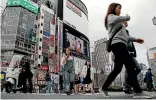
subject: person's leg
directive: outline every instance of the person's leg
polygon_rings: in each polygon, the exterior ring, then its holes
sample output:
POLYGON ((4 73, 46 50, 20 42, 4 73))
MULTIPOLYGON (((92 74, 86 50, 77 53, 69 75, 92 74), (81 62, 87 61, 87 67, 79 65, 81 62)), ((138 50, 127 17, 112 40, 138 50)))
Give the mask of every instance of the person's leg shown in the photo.
POLYGON ((115 79, 117 76, 121 71, 123 66, 123 62, 124 56, 122 52, 123 51, 122 48, 123 48, 122 45, 121 45, 117 43, 117 44, 112 45, 112 50, 115 57, 114 66, 114 68, 107 78, 102 88, 103 91, 107 91, 107 90, 110 85, 115 79))
POLYGON ((31 94, 33 89, 32 78, 31 77, 28 78, 29 86, 29 91, 31 94))
POLYGON ((48 91, 50 94, 51 86, 51 81, 48 81, 48 91))
POLYGON ((132 57, 130 56, 126 46, 126 45, 122 44, 118 45, 118 48, 120 48, 119 52, 117 48, 118 53, 117 54, 115 50, 112 52, 115 52, 115 58, 117 55, 118 58, 122 60, 122 61, 125 65, 126 70, 128 75, 128 80, 125 82, 128 82, 129 85, 132 86, 135 93, 141 93, 142 91, 142 89, 141 89, 137 79, 137 73, 135 71, 135 62, 134 62, 132 57))
POLYGON ((70 87, 69 77, 69 73, 67 72, 65 72, 64 79, 65 87, 65 91, 68 92, 70 87))
POLYGON ((129 86, 128 80, 128 76, 127 71, 125 71, 125 75, 124 78, 125 76, 124 83, 124 89, 123 89, 125 93, 130 94, 134 93, 133 92, 130 85, 129 86))

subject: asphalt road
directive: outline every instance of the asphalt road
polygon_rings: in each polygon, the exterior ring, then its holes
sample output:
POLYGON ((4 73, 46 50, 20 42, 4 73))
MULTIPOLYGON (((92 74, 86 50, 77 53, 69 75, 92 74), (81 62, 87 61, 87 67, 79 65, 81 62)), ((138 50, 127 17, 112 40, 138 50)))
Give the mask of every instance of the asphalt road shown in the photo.
MULTIPOLYGON (((103 97, 103 95, 99 93, 91 94, 92 93, 82 94, 73 94, 69 96, 68 96, 65 94, 52 94, 54 93, 50 94, 42 94, 36 93, 30 94, 16 93, 17 94, 12 93, 8 94, 9 93, 1 93, 1 99, 105 99, 107 98, 103 97)), ((127 95, 122 92, 109 92, 109 93, 111 96, 112 97, 108 99, 133 99, 133 95, 127 95)), ((152 99, 156 99, 156 94, 156 92, 149 92, 151 93, 146 92, 146 93, 151 95, 154 96, 155 96, 155 98, 152 99)))

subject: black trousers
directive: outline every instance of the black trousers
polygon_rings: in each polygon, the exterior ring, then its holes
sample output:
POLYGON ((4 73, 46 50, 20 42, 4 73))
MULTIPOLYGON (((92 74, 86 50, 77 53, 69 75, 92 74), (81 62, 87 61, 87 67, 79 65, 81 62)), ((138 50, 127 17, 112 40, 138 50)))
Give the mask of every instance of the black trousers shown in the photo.
POLYGON ((122 43, 115 43, 117 44, 113 44, 112 47, 112 51, 115 57, 115 62, 113 71, 110 73, 102 88, 103 90, 107 90, 110 85, 115 79, 120 72, 121 72, 123 66, 124 64, 127 71, 129 78, 128 83, 132 86, 135 93, 141 93, 142 91, 142 90, 138 82, 137 78, 137 74, 133 72, 135 72, 135 66, 131 56, 130 56, 126 45, 122 43))
MULTIPOLYGON (((129 81, 128 82, 129 78, 127 71, 125 71, 125 75, 124 79, 125 77, 124 81, 124 85, 125 89, 130 90, 131 88, 130 84, 128 83, 129 81)), ((135 57, 131 56, 134 63, 135 67, 136 68, 140 66, 138 62, 135 57)), ((140 73, 137 69, 136 71, 135 71, 137 75, 140 73)), ((141 70, 140 69, 140 71, 141 71, 141 70)))
POLYGON ((27 92, 26 91, 27 88, 26 83, 28 79, 29 87, 29 93, 32 93, 33 87, 32 81, 33 75, 31 71, 27 71, 29 72, 25 72, 25 78, 23 84, 23 92, 27 92))

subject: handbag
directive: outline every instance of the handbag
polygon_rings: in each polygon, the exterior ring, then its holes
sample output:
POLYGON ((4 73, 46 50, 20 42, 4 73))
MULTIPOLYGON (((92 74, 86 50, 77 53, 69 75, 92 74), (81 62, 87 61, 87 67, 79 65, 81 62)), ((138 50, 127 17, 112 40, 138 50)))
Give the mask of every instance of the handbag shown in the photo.
POLYGON ((108 52, 111 52, 112 48, 111 50, 111 44, 112 40, 116 34, 121 28, 122 30, 122 25, 116 29, 113 33, 112 37, 108 39, 110 40, 106 41, 106 47, 108 52))

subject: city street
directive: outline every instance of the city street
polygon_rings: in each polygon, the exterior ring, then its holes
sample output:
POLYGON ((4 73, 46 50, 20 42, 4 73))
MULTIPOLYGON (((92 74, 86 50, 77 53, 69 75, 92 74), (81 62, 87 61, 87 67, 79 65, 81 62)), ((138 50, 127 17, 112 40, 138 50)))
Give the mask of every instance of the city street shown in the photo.
MULTIPOLYGON (((36 93, 30 94, 26 94, 20 93, 22 94, 18 93, 15 94, 11 93, 9 94, 5 93, 1 93, 1 99, 104 99, 106 98, 101 95, 103 94, 97 93, 93 94, 89 93, 85 94, 79 94, 75 95, 75 94, 68 96, 65 94, 40 94, 36 93)), ((133 95, 127 95, 122 92, 109 92, 109 93, 111 96, 110 100, 111 99, 133 99, 133 95)), ((155 98, 152 99, 156 99, 156 93, 156 92, 149 92, 151 93, 145 92, 153 96, 155 96, 155 98)))

